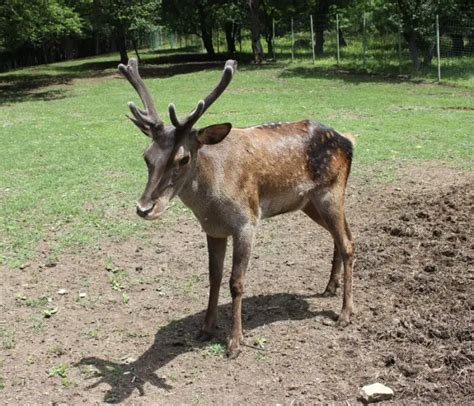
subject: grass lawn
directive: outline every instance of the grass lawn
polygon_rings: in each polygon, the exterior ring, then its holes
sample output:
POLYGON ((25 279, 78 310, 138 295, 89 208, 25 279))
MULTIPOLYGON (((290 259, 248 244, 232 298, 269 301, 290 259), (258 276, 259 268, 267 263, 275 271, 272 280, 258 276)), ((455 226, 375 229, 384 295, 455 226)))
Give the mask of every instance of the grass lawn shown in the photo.
MULTIPOLYGON (((8 267, 17 267, 36 255, 38 250, 47 249, 53 257, 66 248, 88 246, 102 238, 118 240, 134 235, 139 238, 143 231, 157 226, 142 221, 133 214, 134 202, 141 194, 146 180, 146 169, 141 154, 148 141, 125 117, 128 101, 139 99, 128 82, 114 74, 116 55, 19 70, 0 75, 0 199, 2 219, 0 225, 0 263, 8 267)), ((281 62, 256 68, 242 63, 229 88, 198 123, 202 126, 229 120, 235 126, 247 126, 269 121, 286 121, 312 118, 342 131, 350 131, 358 135, 354 176, 373 164, 381 170, 380 176, 390 178, 391 165, 401 160, 438 160, 466 168, 472 168, 474 90, 461 82, 455 87, 430 83, 388 81, 380 77, 330 73, 303 60, 292 64, 281 62)), ((213 65, 197 63, 173 65, 169 56, 161 66, 156 54, 143 54, 147 61, 144 77, 156 100, 156 106, 167 122, 167 105, 173 100, 181 114, 187 113, 218 81, 223 63, 213 65)), ((174 203, 176 210, 182 210, 182 205, 174 203)))

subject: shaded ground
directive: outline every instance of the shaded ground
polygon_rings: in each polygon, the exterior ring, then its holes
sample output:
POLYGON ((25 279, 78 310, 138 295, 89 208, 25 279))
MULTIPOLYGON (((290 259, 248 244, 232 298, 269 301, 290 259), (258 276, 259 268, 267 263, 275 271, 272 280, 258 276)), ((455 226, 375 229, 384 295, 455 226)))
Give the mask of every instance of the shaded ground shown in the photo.
POLYGON ((237 360, 229 361, 222 354, 224 338, 229 327, 230 299, 225 276, 221 298, 220 315, 221 335, 212 343, 199 343, 193 338, 202 320, 207 298, 206 247, 197 222, 188 214, 168 214, 160 225, 150 225, 150 235, 118 245, 107 242, 86 252, 64 254, 55 262, 48 261, 47 240, 39 248, 39 259, 20 270, 5 271, 0 306, 1 357, 0 362, 0 404, 41 404, 121 402, 128 404, 313 404, 320 401, 355 403, 359 386, 381 380, 396 391, 395 402, 468 404, 473 401, 473 279, 472 210, 474 178, 469 174, 430 164, 398 170, 399 180, 389 184, 376 183, 369 175, 353 177, 348 192, 349 219, 357 242, 357 261, 355 271, 355 301, 357 312, 350 326, 341 331, 330 324, 341 307, 341 298, 319 298, 329 276, 332 247, 327 234, 299 212, 264 222, 257 238, 251 269, 248 275, 243 309, 246 346, 237 360), (62 287, 67 293, 57 294, 62 287))
MULTIPOLYGON (((34 67, 15 71, 11 73, 4 73, 0 75, 0 105, 30 100, 48 100, 65 98, 67 89, 63 85, 72 85, 76 79, 98 80, 113 76, 119 76, 117 68, 119 61, 112 58, 104 57, 107 59, 98 61, 93 58, 86 58, 79 61, 72 61, 34 67)), ((222 67, 224 61, 228 59, 228 55, 220 54, 212 56, 205 54, 185 52, 180 53, 161 51, 157 53, 146 53, 142 54, 143 59, 140 63, 140 71, 142 78, 157 77, 162 78, 222 67)), ((238 54, 233 56, 243 63, 249 63, 250 55, 238 54)), ((134 54, 129 57, 137 58, 134 54)))

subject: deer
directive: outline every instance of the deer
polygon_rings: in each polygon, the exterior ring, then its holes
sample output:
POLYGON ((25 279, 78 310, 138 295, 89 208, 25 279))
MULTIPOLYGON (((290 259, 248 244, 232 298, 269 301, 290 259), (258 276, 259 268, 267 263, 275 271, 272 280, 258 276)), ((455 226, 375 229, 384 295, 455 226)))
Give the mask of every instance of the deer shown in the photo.
POLYGON ((209 298, 204 320, 197 337, 203 340, 210 340, 216 335, 218 300, 222 279, 228 238, 233 238, 232 266, 229 284, 232 300, 232 322, 226 353, 232 359, 240 353, 243 340, 241 314, 245 275, 249 266, 254 238, 259 224, 263 220, 277 215, 300 210, 332 235, 334 246, 330 277, 322 296, 335 296, 339 287, 343 267, 343 296, 342 309, 335 324, 344 327, 348 325, 353 312, 352 279, 354 255, 354 242, 346 219, 344 205, 345 191, 350 171, 355 141, 351 134, 342 134, 318 122, 307 120, 284 123, 274 123, 234 129, 229 121, 196 129, 196 123, 229 85, 237 69, 237 61, 227 60, 218 85, 186 116, 179 119, 174 103, 168 105, 170 125, 165 125, 155 108, 152 97, 139 73, 137 60, 130 59, 127 65, 119 64, 119 69, 138 94, 145 108, 141 108, 132 102, 127 103, 132 115, 127 117, 152 141, 143 153, 148 172, 148 179, 143 193, 136 205, 136 214, 146 220, 155 220, 163 214, 171 200, 177 196, 195 215, 207 237, 209 277, 209 298))

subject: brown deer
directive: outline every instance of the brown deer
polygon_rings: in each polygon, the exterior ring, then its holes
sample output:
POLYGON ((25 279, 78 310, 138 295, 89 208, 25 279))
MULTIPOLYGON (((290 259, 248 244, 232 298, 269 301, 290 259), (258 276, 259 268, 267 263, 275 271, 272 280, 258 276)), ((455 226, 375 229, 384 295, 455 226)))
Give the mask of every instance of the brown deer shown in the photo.
POLYGON ((222 278, 227 241, 230 236, 233 240, 232 270, 230 279, 233 319, 227 350, 228 356, 237 356, 242 339, 241 306, 245 273, 249 264, 254 236, 259 222, 263 219, 300 209, 313 220, 331 233, 334 241, 334 250, 331 275, 323 296, 333 296, 340 285, 341 264, 344 266, 344 281, 343 304, 337 323, 343 326, 348 324, 353 311, 352 288, 352 276, 354 245, 344 212, 344 194, 351 165, 353 142, 351 136, 345 136, 323 125, 309 120, 261 125, 245 128, 233 128, 229 122, 198 129, 193 126, 228 86, 238 65, 232 60, 227 61, 220 81, 204 100, 199 101, 193 111, 185 119, 178 119, 174 104, 169 104, 169 114, 172 125, 165 125, 155 109, 151 96, 139 74, 137 60, 131 59, 127 66, 120 64, 119 69, 137 91, 146 109, 141 109, 131 102, 128 105, 133 116, 129 117, 152 141, 143 155, 148 169, 148 181, 144 192, 137 204, 137 214, 147 220, 155 220, 165 211, 170 200, 177 195, 195 214, 207 236, 209 260, 210 295, 205 320, 199 335, 203 339, 210 339, 216 330, 218 297, 222 278))

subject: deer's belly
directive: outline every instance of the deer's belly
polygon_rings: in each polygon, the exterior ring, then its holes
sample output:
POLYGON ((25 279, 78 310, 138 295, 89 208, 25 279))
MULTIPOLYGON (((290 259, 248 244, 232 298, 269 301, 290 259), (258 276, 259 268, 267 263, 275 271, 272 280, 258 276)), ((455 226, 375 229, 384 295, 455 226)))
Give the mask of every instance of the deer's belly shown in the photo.
POLYGON ((264 196, 260 198, 260 218, 266 218, 285 213, 302 209, 309 201, 308 192, 305 190, 297 189, 296 189, 286 191, 275 195, 266 197, 264 196))

